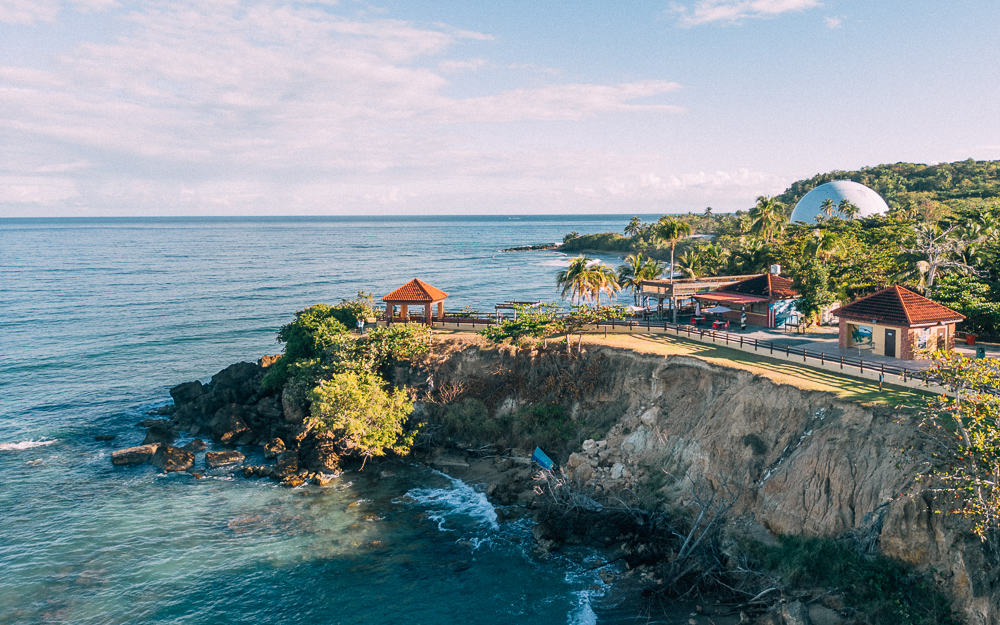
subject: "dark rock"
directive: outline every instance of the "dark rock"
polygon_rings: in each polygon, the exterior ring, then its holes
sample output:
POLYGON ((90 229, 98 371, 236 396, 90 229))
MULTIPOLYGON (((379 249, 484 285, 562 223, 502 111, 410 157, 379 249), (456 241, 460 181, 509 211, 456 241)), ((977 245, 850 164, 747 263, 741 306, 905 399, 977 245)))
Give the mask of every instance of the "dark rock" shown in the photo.
POLYGON ((168 445, 160 445, 154 454, 151 460, 152 464, 157 467, 166 472, 184 471, 192 467, 194 462, 194 455, 189 451, 168 445))
POLYGON ((287 450, 284 441, 280 438, 273 438, 264 445, 264 454, 265 458, 272 458, 276 457, 287 450))
POLYGON ((175 412, 176 406, 168 404, 148 411, 147 414, 153 415, 157 415, 166 416, 171 415, 175 412))
POLYGON ((110 441, 115 439, 117 435, 97 435, 93 437, 95 441, 110 441))
POLYGON ((209 384, 211 394, 224 403, 234 403, 241 404, 246 403, 257 393, 264 370, 261 366, 255 363, 241 362, 229 366, 213 376, 209 384))
POLYGON ((225 451, 211 451, 206 453, 205 462, 207 468, 214 468, 236 464, 240 464, 244 461, 245 457, 241 452, 233 450, 225 451))
POLYGON ((238 404, 229 404, 229 405, 219 409, 211 420, 210 425, 213 433, 219 441, 225 444, 237 444, 250 430, 243 419, 243 407, 238 404))
POLYGON ((207 444, 203 440, 199 439, 195 439, 187 443, 182 448, 190 452, 195 453, 203 451, 207 448, 207 444))
POLYGON ((290 386, 286 386, 282 394, 281 399, 284 420, 288 423, 303 423, 307 415, 307 407, 304 401, 292 390, 290 386))
POLYGON ((116 451, 112 453, 112 463, 115 465, 132 465, 145 463, 151 461, 154 455, 159 450, 160 444, 150 444, 128 448, 116 451))
POLYGON ((189 403, 201 396, 204 392, 204 387, 200 381, 193 381, 191 382, 183 383, 171 388, 169 392, 175 404, 178 405, 189 403))
POLYGON ((314 473, 311 479, 312 483, 321 486, 326 486, 333 482, 339 474, 314 473))
POLYGON ((147 432, 142 444, 151 444, 155 443, 172 444, 176 438, 177 433, 170 421, 165 419, 161 420, 146 420, 152 424, 147 426, 147 432))
POLYGON ((306 482, 302 477, 296 474, 297 475, 291 475, 284 478, 280 481, 281 486, 294 488, 302 485, 306 482))
POLYGON ((331 473, 337 473, 340 469, 340 460, 337 447, 334 441, 328 438, 318 438, 306 451, 303 458, 307 466, 316 471, 331 473))
POLYGON ((299 459, 297 453, 292 451, 287 451, 280 454, 277 458, 276 466, 274 468, 274 474, 277 479, 283 479, 292 475, 299 471, 299 459))
POLYGON ((256 405, 256 411, 260 418, 273 423, 283 417, 283 408, 280 397, 274 396, 269 396, 258 401, 256 405))
POLYGON ((242 473, 245 478, 253 478, 272 477, 273 473, 273 468, 271 467, 260 465, 243 466, 242 473))

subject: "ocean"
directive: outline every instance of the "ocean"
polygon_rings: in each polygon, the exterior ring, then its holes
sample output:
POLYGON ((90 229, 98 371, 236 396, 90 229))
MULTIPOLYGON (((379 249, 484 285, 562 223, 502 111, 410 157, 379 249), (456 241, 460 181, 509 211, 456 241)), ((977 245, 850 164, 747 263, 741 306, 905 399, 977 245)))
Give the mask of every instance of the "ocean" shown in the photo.
POLYGON ((418 465, 398 462, 390 472, 371 470, 345 475, 328 488, 283 489, 268 481, 236 479, 221 471, 198 481, 188 474, 162 474, 151 467, 112 467, 111 450, 141 443, 145 431, 135 424, 169 401, 168 388, 183 381, 207 378, 229 364, 280 351, 275 331, 303 307, 368 292, 380 296, 416 276, 448 292, 447 309, 471 308, 492 312, 495 303, 510 300, 558 300, 555 275, 569 257, 556 251, 500 253, 505 247, 559 241, 566 232, 621 231, 630 216, 580 216, 359 217, 0 219, 0 624, 277 624, 626 623, 638 615, 637 607, 616 601, 600 581, 597 555, 585 551, 542 558, 532 552, 530 523, 504 520, 475 486, 418 465), (94 441, 95 435, 116 435, 111 443, 94 441))

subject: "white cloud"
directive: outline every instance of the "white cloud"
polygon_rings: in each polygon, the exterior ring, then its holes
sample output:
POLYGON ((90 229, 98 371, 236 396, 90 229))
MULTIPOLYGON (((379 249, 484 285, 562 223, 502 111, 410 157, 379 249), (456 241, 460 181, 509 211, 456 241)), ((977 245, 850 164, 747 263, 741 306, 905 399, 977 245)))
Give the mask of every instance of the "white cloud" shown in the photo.
POLYGON ((836 16, 828 16, 824 18, 824 22, 827 28, 831 29, 835 29, 840 28, 843 24, 843 18, 836 16))
POLYGON ((480 58, 456 60, 446 60, 439 63, 438 68, 445 73, 452 73, 468 71, 473 71, 481 68, 487 64, 486 59, 480 58))
POLYGON ((548 141, 534 131, 554 123, 569 125, 616 115, 669 115, 684 112, 666 99, 682 86, 668 80, 641 80, 609 84, 556 82, 553 76, 533 71, 530 84, 542 84, 466 96, 452 81, 459 70, 505 71, 467 53, 490 39, 488 35, 441 26, 419 26, 398 20, 343 17, 315 4, 258 2, 250 5, 178 0, 147 5, 121 14, 127 26, 112 40, 87 43, 39 67, 0 66, 0 214, 36 214, 41 208, 112 213, 305 213, 454 210, 488 206, 511 210, 660 210, 666 205, 702 204, 708 190, 719 204, 751 197, 776 180, 762 172, 680 172, 660 155, 637 154, 621 148, 567 149, 556 132, 548 141))
POLYGON ((95 12, 109 9, 118 5, 117 0, 4 0, 0 5, 0 23, 15 24, 33 24, 39 22, 52 22, 64 10, 71 9, 83 12, 95 12))
POLYGON ((785 13, 803 10, 823 6, 819 0, 697 0, 693 3, 684 4, 678 3, 673 4, 670 10, 678 19, 680 24, 686 26, 694 26, 709 23, 737 23, 748 19, 772 17, 785 13))

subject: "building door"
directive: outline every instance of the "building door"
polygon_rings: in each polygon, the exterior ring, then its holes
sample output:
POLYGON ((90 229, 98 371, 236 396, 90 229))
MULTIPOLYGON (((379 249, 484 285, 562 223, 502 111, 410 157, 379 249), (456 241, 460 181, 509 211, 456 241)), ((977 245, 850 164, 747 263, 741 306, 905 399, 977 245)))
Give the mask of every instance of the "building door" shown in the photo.
POLYGON ((885 355, 889 357, 896 357, 896 330, 892 329, 886 329, 884 339, 885 337, 885 355))

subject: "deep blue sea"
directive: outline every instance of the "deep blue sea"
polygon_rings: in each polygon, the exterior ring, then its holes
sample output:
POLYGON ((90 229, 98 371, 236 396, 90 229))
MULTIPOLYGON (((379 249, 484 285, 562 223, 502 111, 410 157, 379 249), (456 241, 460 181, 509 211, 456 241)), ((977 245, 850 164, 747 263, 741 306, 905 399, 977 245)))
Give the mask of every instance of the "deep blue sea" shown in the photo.
POLYGON ((283 489, 268 481, 234 479, 223 472, 198 481, 188 474, 161 474, 151 467, 119 468, 110 465, 111 450, 140 443, 145 431, 135 425, 150 409, 167 403, 170 386, 193 379, 205 380, 230 363, 280 351, 275 332, 300 308, 369 291, 379 296, 416 276, 450 293, 449 310, 467 306, 492 311, 495 303, 512 299, 558 300, 554 276, 568 259, 558 252, 499 253, 501 247, 559 241, 566 232, 621 231, 629 216, 303 218, 0 219, 0 624, 342 624, 630 623, 638 610, 612 600, 600 583, 586 552, 542 559, 530 553, 530 526, 525 522, 502 522, 477 488, 419 466, 404 466, 381 478, 376 470, 346 475, 329 488, 283 489), (94 441, 98 433, 118 436, 111 444, 94 441))

